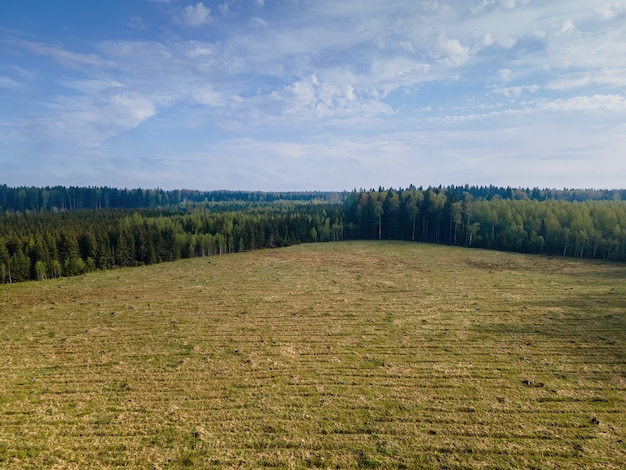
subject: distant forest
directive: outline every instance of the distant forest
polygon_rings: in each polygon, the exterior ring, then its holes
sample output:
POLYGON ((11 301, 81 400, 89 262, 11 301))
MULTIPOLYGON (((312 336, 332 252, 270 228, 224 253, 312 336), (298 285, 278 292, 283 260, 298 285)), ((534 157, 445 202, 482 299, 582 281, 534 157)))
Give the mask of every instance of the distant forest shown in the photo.
POLYGON ((533 189, 474 186, 355 190, 348 192, 270 192, 212 191, 62 187, 9 187, 0 184, 0 284, 77 275, 94 270, 158 263, 184 258, 246 251, 305 243, 361 239, 406 240, 510 251, 618 261, 626 261, 626 190, 533 189))

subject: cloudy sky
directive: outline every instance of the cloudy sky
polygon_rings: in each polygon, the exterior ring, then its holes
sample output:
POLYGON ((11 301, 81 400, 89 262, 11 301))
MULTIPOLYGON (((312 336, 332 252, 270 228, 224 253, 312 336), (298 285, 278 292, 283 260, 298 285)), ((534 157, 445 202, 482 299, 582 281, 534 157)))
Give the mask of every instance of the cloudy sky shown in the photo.
POLYGON ((0 5, 0 185, 54 185, 265 190, 324 190, 464 184, 534 187, 619 188, 626 187, 626 0, 202 0, 1 0, 0 5))

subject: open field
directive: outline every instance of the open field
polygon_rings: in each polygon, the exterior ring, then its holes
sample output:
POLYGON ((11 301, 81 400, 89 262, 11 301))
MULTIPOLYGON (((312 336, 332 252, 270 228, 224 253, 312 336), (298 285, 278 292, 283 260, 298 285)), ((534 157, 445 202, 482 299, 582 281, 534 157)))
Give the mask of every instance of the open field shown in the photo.
POLYGON ((342 468, 625 468, 626 458, 626 266, 409 243, 347 242, 306 245, 89 274, 82 277, 0 286, 0 468, 211 468, 215 467, 342 468))

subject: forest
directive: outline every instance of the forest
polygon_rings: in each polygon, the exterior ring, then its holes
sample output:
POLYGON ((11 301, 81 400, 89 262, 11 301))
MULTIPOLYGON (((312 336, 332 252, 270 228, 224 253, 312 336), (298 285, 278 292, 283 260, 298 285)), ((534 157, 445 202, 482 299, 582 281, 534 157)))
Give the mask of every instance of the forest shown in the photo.
POLYGON ((207 256, 306 243, 366 239, 414 241, 529 253, 626 262, 626 190, 509 188, 468 186, 356 190, 349 192, 286 192, 204 191, 61 187, 45 188, 23 187, 15 188, 0 184, 0 284, 77 275, 93 270, 152 264, 190 257, 207 256))

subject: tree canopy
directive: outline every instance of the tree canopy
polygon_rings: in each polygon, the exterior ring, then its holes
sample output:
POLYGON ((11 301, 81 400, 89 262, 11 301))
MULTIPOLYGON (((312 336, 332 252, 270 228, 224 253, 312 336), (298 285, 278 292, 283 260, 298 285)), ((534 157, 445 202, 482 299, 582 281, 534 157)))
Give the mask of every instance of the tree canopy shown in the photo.
POLYGON ((219 191, 214 192, 145 190, 121 190, 106 188, 9 188, 0 185, 0 284, 81 274, 93 270, 158 263, 187 257, 206 256, 302 243, 362 239, 406 240, 532 253, 626 261, 626 193, 622 190, 539 190, 484 187, 455 187, 355 190, 351 192, 264 193, 219 191))

